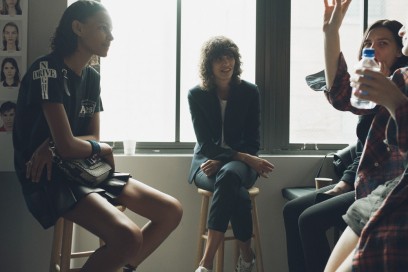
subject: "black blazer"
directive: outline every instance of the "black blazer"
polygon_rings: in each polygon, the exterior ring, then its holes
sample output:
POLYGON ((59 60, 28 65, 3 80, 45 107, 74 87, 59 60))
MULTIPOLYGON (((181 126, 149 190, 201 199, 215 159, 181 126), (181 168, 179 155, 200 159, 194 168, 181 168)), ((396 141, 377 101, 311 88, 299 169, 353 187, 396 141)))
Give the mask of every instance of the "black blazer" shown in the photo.
POLYGON ((234 155, 238 152, 248 153, 256 156, 260 146, 260 98, 259 91, 256 85, 250 83, 242 80, 240 84, 231 88, 225 112, 224 123, 224 137, 225 143, 231 148, 225 148, 221 147, 222 135, 222 123, 220 102, 215 91, 206 91, 197 86, 190 90, 188 94, 188 99, 192 121, 197 141, 194 149, 194 153, 188 179, 189 183, 191 183, 201 164, 209 159, 218 160, 225 162, 231 161, 234 155))

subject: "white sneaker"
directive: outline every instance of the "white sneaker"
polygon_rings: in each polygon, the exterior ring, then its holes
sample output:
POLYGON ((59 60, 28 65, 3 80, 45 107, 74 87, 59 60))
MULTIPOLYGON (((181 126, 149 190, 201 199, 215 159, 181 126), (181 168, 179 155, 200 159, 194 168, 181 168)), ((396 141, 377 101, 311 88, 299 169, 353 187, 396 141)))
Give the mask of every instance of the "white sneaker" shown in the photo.
POLYGON ((251 272, 255 264, 255 254, 251 262, 248 262, 244 261, 244 260, 241 255, 240 255, 237 263, 235 271, 238 272, 251 272))
POLYGON ((197 272, 211 272, 213 271, 202 266, 200 266, 194 271, 197 272))

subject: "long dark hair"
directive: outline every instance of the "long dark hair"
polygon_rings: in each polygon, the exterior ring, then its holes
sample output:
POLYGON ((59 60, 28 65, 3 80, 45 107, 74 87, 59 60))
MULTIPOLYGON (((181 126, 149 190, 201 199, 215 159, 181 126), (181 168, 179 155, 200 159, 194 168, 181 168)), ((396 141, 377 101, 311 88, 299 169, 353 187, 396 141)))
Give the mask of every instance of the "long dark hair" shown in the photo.
POLYGON ((6 27, 10 26, 15 28, 17 32, 17 36, 15 42, 16 51, 19 51, 19 29, 16 23, 12 22, 8 22, 4 25, 2 35, 3 33, 3 42, 2 40, 3 46, 3 51, 7 50, 7 41, 4 36, 6 27))
MULTIPOLYGON (((400 50, 401 51, 403 47, 402 40, 402 38, 398 35, 399 31, 403 25, 399 22, 395 20, 389 20, 383 19, 385 20, 379 20, 375 22, 370 26, 367 29, 364 34, 362 42, 360 46, 359 54, 358 59, 361 59, 361 54, 363 50, 364 46, 364 43, 368 36, 371 30, 378 28, 385 28, 389 30, 391 32, 394 39, 397 45, 400 50)), ((390 68, 391 73, 395 71, 397 69, 408 65, 408 57, 404 55, 401 52, 401 55, 396 61, 390 68)))
POLYGON ((6 63, 11 63, 12 65, 15 69, 15 74, 13 79, 13 83, 14 85, 18 85, 20 81, 20 74, 17 62, 14 58, 8 57, 7 57, 3 59, 1 66, 0 79, 1 81, 5 81, 6 77, 3 70, 6 63))
POLYGON ((74 53, 77 47, 77 43, 78 39, 77 35, 73 32, 72 27, 72 22, 76 20, 84 23, 86 19, 92 16, 96 13, 100 11, 106 11, 106 9, 103 5, 98 2, 91 0, 79 0, 68 7, 63 14, 58 26, 57 27, 53 37, 51 39, 51 50, 58 55, 63 58, 69 56, 74 53))
MULTIPOLYGON (((9 10, 6 0, 2 0, 2 3, 3 9, 1 13, 3 15, 9 15, 9 10)), ((20 0, 17 0, 15 7, 16 11, 16 15, 20 15, 22 14, 22 10, 20 6, 20 0)))
POLYGON ((231 84, 239 84, 241 81, 240 76, 242 72, 241 65, 242 64, 238 46, 230 39, 226 37, 222 36, 216 36, 211 38, 206 42, 204 44, 201 50, 201 58, 199 67, 200 73, 201 83, 201 87, 205 90, 211 90, 216 87, 215 80, 213 75, 212 66, 212 62, 218 58, 227 55, 232 55, 235 60, 235 64, 231 82, 231 84))

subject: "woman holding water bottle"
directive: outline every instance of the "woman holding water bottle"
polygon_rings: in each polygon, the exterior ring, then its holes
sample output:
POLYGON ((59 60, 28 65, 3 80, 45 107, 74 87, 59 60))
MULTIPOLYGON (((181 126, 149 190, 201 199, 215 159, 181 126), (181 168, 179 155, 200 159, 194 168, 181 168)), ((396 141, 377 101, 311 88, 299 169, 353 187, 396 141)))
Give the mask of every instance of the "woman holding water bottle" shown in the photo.
MULTIPOLYGON (((395 40, 385 27, 370 28, 366 33, 363 48, 374 48, 376 59, 380 66, 380 72, 365 68, 360 68, 354 71, 354 75, 350 79, 344 59, 340 51, 338 31, 351 0, 335 0, 331 6, 324 0, 326 11, 324 21, 326 76, 326 81, 328 88, 327 95, 331 104, 337 109, 351 112, 358 115, 375 114, 373 121, 371 125, 358 168, 355 182, 356 194, 356 200, 343 217, 348 226, 340 238, 327 264, 325 271, 378 271, 406 271, 408 261, 403 268, 393 266, 394 259, 383 253, 395 254, 395 250, 401 243, 395 235, 387 242, 383 237, 388 229, 380 224, 369 240, 366 233, 371 231, 374 224, 378 224, 378 215, 384 212, 383 200, 401 199, 397 189, 393 191, 395 185, 401 191, 401 184, 408 183, 407 176, 403 175, 405 167, 408 163, 407 157, 408 145, 408 131, 404 128, 408 126, 408 103, 407 92, 408 74, 406 68, 395 71, 389 79, 390 71, 404 63, 404 55, 408 55, 407 38, 405 31, 400 30, 399 35, 405 43, 402 48, 395 45, 395 40), (352 93, 359 99, 370 100, 378 105, 373 109, 357 109, 350 104, 350 97, 352 93), (357 251, 354 250, 360 236, 362 237, 357 251), (368 252, 379 254, 369 256, 368 252), (350 82, 353 87, 347 86, 350 82)), ((393 231, 402 229, 394 222, 393 231)), ((398 200, 390 203, 402 203, 398 200)))
MULTIPOLYGON (((359 197, 367 194, 379 184, 385 182, 387 178, 380 175, 384 165, 379 165, 377 169, 380 179, 372 181, 370 176, 366 177, 368 164, 376 164, 370 149, 374 147, 372 136, 381 135, 371 129, 369 149, 364 154, 365 167, 360 165, 360 159, 373 118, 377 116, 380 107, 370 110, 357 109, 351 106, 350 101, 352 90, 350 79, 350 75, 347 70, 347 66, 340 48, 340 39, 339 30, 348 7, 351 1, 333 1, 334 5, 329 5, 328 0, 324 0, 324 16, 325 60, 326 86, 318 88, 324 90, 328 99, 337 110, 348 111, 360 115, 356 131, 359 141, 358 156, 346 176, 345 174, 337 184, 325 187, 310 194, 288 202, 285 206, 283 211, 287 241, 288 264, 290 272, 317 271, 323 270, 330 255, 330 246, 325 231, 334 225, 341 230, 347 226, 341 217, 355 200, 355 187, 359 197), (320 202, 316 201, 316 196, 319 192, 332 196, 330 199, 320 202), (363 174, 363 178, 359 177, 363 174)), ((364 48, 375 50, 375 60, 379 63, 381 71, 385 76, 390 76, 392 72, 408 63, 408 58, 401 54, 402 42, 397 33, 403 24, 393 20, 379 20, 370 25, 364 34, 358 53, 360 59, 364 48)), ((376 143, 381 146, 383 138, 376 139, 376 143)), ((385 124, 381 123, 379 130, 384 130, 385 124)), ((377 117, 374 124, 378 124, 377 117)), ((399 168, 397 172, 403 170, 399 168)), ((394 176, 390 172, 390 177, 394 176)))

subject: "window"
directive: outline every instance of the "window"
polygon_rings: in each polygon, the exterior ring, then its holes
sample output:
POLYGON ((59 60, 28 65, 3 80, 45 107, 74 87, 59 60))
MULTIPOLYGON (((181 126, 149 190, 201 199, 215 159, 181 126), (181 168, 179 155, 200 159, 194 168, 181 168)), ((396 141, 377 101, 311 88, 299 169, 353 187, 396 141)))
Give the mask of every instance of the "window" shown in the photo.
MULTIPOLYGON (((305 76, 323 70, 324 61, 323 48, 322 21, 324 8, 322 1, 312 1, 292 0, 291 15, 291 53, 290 84, 290 143, 352 143, 356 140, 355 128, 357 120, 355 115, 334 110, 327 102, 325 96, 320 92, 313 92, 305 83, 305 76)), ((357 62, 358 53, 363 31, 363 0, 352 1, 340 30, 341 48, 350 68, 357 62)), ((368 8, 368 24, 372 24, 376 20, 385 18, 394 19, 404 22, 406 14, 402 1, 396 1, 370 0, 368 8)))
MULTIPOLYGON (((284 150, 298 150, 308 142, 307 149, 334 149, 355 141, 356 116, 334 110, 329 104, 322 93, 314 92, 306 85, 305 76, 323 69, 322 19, 324 7, 322 1, 236 0, 168 0, 148 1, 126 0, 119 1, 101 0, 112 16, 114 40, 107 58, 101 59, 102 95, 105 111, 102 115, 102 139, 108 141, 121 141, 127 138, 136 138, 139 147, 153 149, 176 148, 191 148, 195 138, 191 124, 187 100, 187 91, 199 82, 197 68, 202 43, 211 36, 221 34, 232 38, 240 48, 244 67, 243 78, 255 83, 260 87, 262 103, 262 147, 265 152, 280 152, 284 150)), ((389 18, 405 22, 405 2, 401 0, 356 0, 351 3, 341 29, 341 47, 350 67, 357 61, 357 54, 364 27, 364 10, 368 15, 365 24, 372 24, 376 19, 389 18)))
POLYGON ((128 138, 133 138, 140 142, 195 142, 195 137, 188 108, 187 91, 199 83, 198 66, 201 45, 210 37, 216 35, 225 35, 234 40, 240 48, 244 67, 243 78, 255 82, 255 34, 256 2, 244 0, 199 0, 178 2, 174 0, 146 1, 123 0, 119 6, 116 1, 102 1, 113 19, 113 41, 107 58, 101 58, 102 95, 105 111, 102 115, 102 139, 118 141, 128 138))

